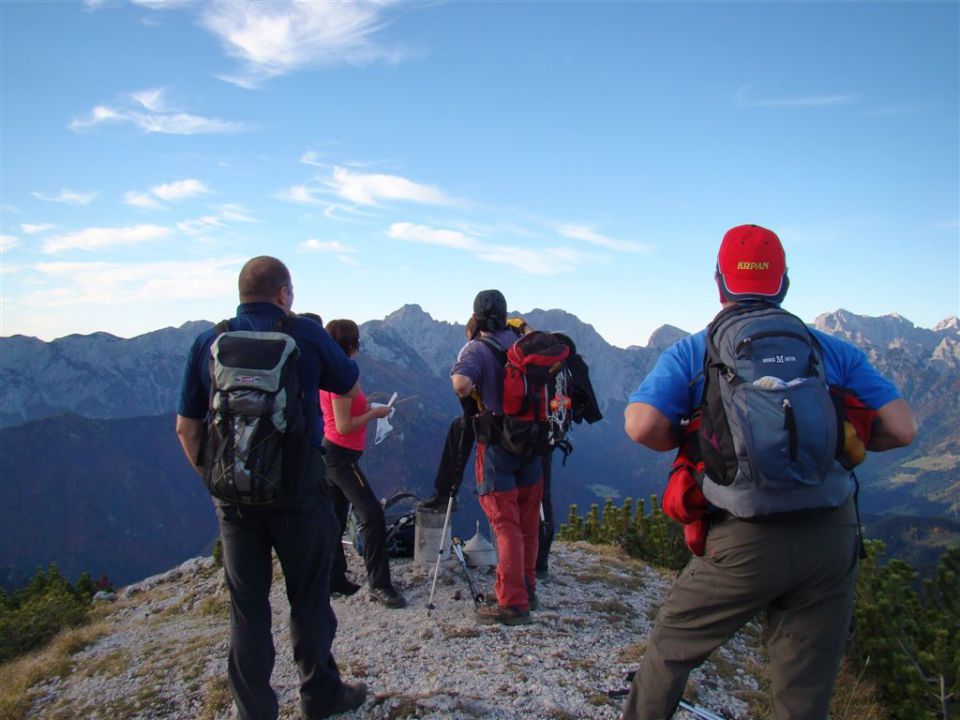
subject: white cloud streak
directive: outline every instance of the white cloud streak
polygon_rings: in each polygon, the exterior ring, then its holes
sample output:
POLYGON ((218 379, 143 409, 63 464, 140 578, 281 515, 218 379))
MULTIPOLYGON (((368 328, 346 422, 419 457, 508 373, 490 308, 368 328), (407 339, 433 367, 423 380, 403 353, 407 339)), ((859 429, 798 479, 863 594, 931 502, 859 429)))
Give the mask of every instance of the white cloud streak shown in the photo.
POLYGON ((116 106, 100 105, 96 106, 84 117, 73 118, 68 127, 75 132, 82 132, 94 129, 106 124, 132 124, 147 133, 183 135, 208 134, 229 134, 241 132, 250 129, 244 123, 200 116, 176 110, 168 106, 165 89, 148 89, 127 94, 116 106))
POLYGON ((401 201, 432 205, 448 205, 452 202, 441 190, 415 182, 400 176, 381 174, 356 173, 341 167, 335 167, 331 176, 322 181, 335 195, 359 205, 376 205, 381 201, 401 201))
POLYGON ((376 1, 346 0, 339 2, 314 2, 310 0, 277 0, 268 3, 248 1, 244 2, 212 3, 202 5, 200 24, 217 37, 226 53, 240 62, 241 68, 237 74, 220 76, 223 80, 248 88, 256 88, 271 78, 305 68, 348 64, 361 65, 380 60, 400 60, 400 52, 383 47, 374 41, 374 37, 386 24, 383 11, 392 3, 385 0, 376 1))
POLYGON ((200 181, 195 179, 186 179, 159 185, 150 188, 150 192, 154 195, 168 202, 177 201, 208 193, 210 192, 206 185, 200 181))
POLYGON ((94 251, 109 247, 137 245, 162 239, 170 234, 170 228, 160 226, 143 224, 129 227, 112 228, 92 227, 77 232, 60 235, 47 239, 42 246, 42 251, 47 254, 57 254, 71 250, 94 251))
POLYGON ((151 194, 135 191, 127 191, 123 197, 123 202, 128 205, 142 209, 151 210, 162 209, 163 207, 151 194))
POLYGON ((219 299, 236 292, 236 278, 245 258, 226 258, 197 261, 176 261, 136 264, 97 262, 57 262, 36 264, 30 268, 54 286, 28 293, 24 301, 27 306, 52 308, 70 305, 126 306, 137 303, 201 299, 219 299))
POLYGON ((17 237, 8 235, 0 235, 0 253, 6 252, 21 245, 21 241, 17 237))
POLYGON ((589 226, 568 224, 560 226, 557 231, 564 236, 594 245, 621 252, 647 252, 651 250, 650 246, 640 243, 609 238, 597 232, 589 226))
POLYGON ((296 185, 281 191, 276 195, 280 199, 289 202, 308 205, 324 205, 329 204, 316 196, 315 193, 323 191, 302 185, 296 185))
POLYGON ((820 107, 846 105, 854 104, 859 100, 858 96, 841 94, 776 98, 755 99, 750 97, 750 85, 744 85, 739 88, 736 95, 737 105, 745 107, 796 108, 809 107, 820 107))
POLYGON ((551 275, 573 271, 584 259, 578 251, 561 248, 541 248, 536 249, 496 244, 484 243, 461 231, 431 228, 427 226, 411 223, 393 223, 385 234, 392 239, 444 247, 468 252, 483 261, 512 267, 528 274, 541 275, 551 275))
POLYGON ((31 235, 42 233, 56 228, 56 224, 48 223, 33 224, 29 223, 22 223, 20 226, 21 230, 26 234, 31 235))
POLYGON ((57 195, 52 195, 38 191, 31 194, 42 201, 78 205, 88 205, 97 197, 97 192, 81 192, 68 189, 63 189, 57 195))
POLYGON ((345 245, 341 242, 337 240, 329 241, 323 241, 312 238, 301 243, 299 247, 301 250, 309 252, 328 252, 342 254, 347 254, 356 253, 355 249, 345 245))

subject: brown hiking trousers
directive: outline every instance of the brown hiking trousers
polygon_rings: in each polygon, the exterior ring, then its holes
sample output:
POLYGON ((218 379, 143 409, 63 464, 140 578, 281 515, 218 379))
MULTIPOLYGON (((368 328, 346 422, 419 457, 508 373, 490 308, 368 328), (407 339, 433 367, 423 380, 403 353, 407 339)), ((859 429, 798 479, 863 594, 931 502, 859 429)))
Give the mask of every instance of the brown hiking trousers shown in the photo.
POLYGON ((856 575, 856 558, 858 549, 856 513, 852 496, 836 509, 804 517, 750 523, 729 516, 709 527, 704 556, 692 558, 677 580, 659 613, 622 714, 625 720, 661 720, 672 717, 681 698, 689 673, 758 613, 765 610, 765 640, 768 651, 773 718, 780 720, 823 720, 827 717, 834 681, 850 626, 856 575))

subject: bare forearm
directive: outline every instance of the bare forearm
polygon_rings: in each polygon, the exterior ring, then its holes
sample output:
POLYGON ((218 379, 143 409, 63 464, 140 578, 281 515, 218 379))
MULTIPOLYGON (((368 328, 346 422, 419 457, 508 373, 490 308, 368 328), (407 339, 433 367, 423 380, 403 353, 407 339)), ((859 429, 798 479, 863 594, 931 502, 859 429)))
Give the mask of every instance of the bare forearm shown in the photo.
POLYGON ((910 407, 902 398, 888 403, 878 410, 872 426, 870 440, 867 446, 870 451, 882 451, 906 446, 912 443, 917 433, 917 424, 910 407))
POLYGON ((678 444, 676 435, 668 419, 656 408, 645 403, 636 402, 629 404, 625 410, 624 428, 627 435, 634 441, 656 451, 664 451, 676 448, 678 444))
POLYGON ((203 474, 198 464, 198 458, 202 441, 203 421, 184 417, 178 415, 176 421, 176 432, 182 448, 188 460, 194 469, 200 474, 203 474))

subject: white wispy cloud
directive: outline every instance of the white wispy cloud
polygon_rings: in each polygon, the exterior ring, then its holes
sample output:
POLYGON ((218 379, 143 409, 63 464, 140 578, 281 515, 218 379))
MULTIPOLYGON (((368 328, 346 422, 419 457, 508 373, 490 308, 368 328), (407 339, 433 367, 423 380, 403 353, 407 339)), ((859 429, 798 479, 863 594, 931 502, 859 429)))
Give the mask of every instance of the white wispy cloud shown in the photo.
POLYGON ((858 96, 846 94, 837 94, 772 98, 757 98, 751 97, 751 86, 745 85, 739 88, 736 95, 736 101, 738 105, 746 107, 776 107, 785 108, 808 107, 819 107, 845 105, 853 104, 860 100, 858 96))
POLYGON ((149 210, 161 209, 163 207, 152 194, 136 191, 127 191, 123 197, 123 202, 128 205, 139 208, 149 210))
POLYGON ((345 245, 338 240, 324 241, 312 238, 300 243, 299 247, 301 250, 315 252, 326 252, 346 254, 355 253, 355 249, 345 245))
POLYGON ((443 229, 437 229, 422 225, 406 222, 392 224, 386 233, 388 237, 407 241, 454 248, 464 250, 478 250, 481 246, 474 238, 460 231, 443 229))
POLYGON ((114 228, 100 227, 92 227, 76 232, 59 235, 47 239, 42 246, 42 251, 47 254, 57 254, 65 251, 74 250, 92 251, 108 247, 137 245, 158 240, 163 238, 170 234, 170 228, 154 225, 143 224, 134 226, 114 228))
POLYGON ((249 210, 243 206, 238 204, 229 203, 220 205, 215 207, 221 219, 228 222, 255 223, 259 221, 254 216, 250 214, 249 210))
POLYGON ((89 205, 96 197, 98 192, 83 192, 67 189, 63 189, 57 194, 53 195, 46 193, 37 191, 32 193, 33 196, 45 202, 53 202, 78 205, 89 205))
POLYGON ((573 271, 586 258, 579 252, 564 248, 526 248, 508 245, 487 243, 461 231, 433 228, 419 224, 403 222, 392 224, 387 231, 387 236, 393 239, 445 247, 468 252, 480 260, 497 264, 510 266, 529 274, 542 275, 550 275, 573 271))
POLYGON ((375 205, 384 200, 401 201, 432 205, 448 205, 453 202, 441 191, 433 187, 421 184, 400 176, 383 174, 357 173, 342 167, 335 167, 331 175, 322 181, 333 193, 342 198, 359 205, 375 205))
POLYGON ((301 252, 310 253, 320 252, 333 254, 341 263, 353 266, 359 266, 359 262, 354 256, 356 249, 346 245, 337 240, 327 241, 323 241, 312 238, 301 243, 298 247, 301 252))
POLYGON ((21 223, 20 228, 26 234, 30 235, 42 233, 56 228, 56 225, 51 223, 41 223, 37 224, 27 223, 21 223))
POLYGON ((207 134, 230 134, 244 131, 250 128, 244 123, 200 116, 180 111, 169 106, 165 89, 148 89, 127 94, 115 105, 97 105, 85 116, 75 118, 69 123, 69 128, 77 133, 95 128, 105 124, 131 124, 148 133, 184 135, 207 134))
POLYGON ((295 185, 277 193, 277 198, 289 202, 310 205, 322 205, 327 203, 315 195, 319 192, 323 192, 322 189, 311 188, 304 185, 295 185))
POLYGON ((201 181, 194 179, 185 179, 169 183, 158 185, 151 188, 150 192, 154 195, 166 201, 177 201, 200 195, 205 194, 210 192, 209 188, 201 181))
POLYGON ((26 295, 24 303, 32 307, 57 307, 81 304, 123 306, 139 303, 197 299, 219 299, 236 292, 236 276, 246 258, 223 258, 192 261, 172 261, 134 264, 99 262, 62 262, 40 263, 30 267, 49 285, 26 295))
POLYGON ((158 200, 169 202, 175 202, 209 193, 209 188, 201 181, 194 179, 184 179, 151 187, 148 192, 134 191, 129 191, 124 194, 124 202, 129 205, 143 209, 151 210, 160 209, 164 207, 158 200))
POLYGON ((323 163, 321 159, 323 156, 317 151, 311 150, 305 152, 300 159, 301 163, 313 166, 322 167, 328 165, 328 163, 323 163))
POLYGON ((591 226, 568 224, 559 226, 558 232, 568 238, 575 239, 612 250, 623 252, 649 252, 651 249, 649 245, 632 241, 626 241, 607 237, 597 232, 591 226))
POLYGON ((21 245, 21 241, 17 237, 8 235, 0 235, 0 253, 5 252, 21 245))
POLYGON ((216 36, 227 54, 240 62, 241 67, 237 73, 220 78, 246 88, 255 88, 271 78, 305 68, 343 64, 361 65, 380 60, 400 60, 400 51, 386 47, 375 41, 375 36, 387 23, 384 12, 392 3, 388 1, 345 0, 340 2, 313 2, 306 0, 275 1, 267 3, 255 1, 201 4, 200 24, 216 36))

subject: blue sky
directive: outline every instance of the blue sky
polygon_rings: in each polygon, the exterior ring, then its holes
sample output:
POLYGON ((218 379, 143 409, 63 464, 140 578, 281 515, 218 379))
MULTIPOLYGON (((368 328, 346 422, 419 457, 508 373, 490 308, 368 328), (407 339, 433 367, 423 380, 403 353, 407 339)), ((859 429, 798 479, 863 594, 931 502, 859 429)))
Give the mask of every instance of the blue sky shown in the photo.
POLYGON ((437 319, 465 322, 477 290, 498 286, 514 310, 561 307, 590 323, 613 345, 643 344, 665 322, 696 331, 718 310, 712 276, 718 242, 727 228, 750 221, 776 230, 785 244, 792 283, 786 305, 806 320, 841 307, 869 316, 897 312, 925 328, 960 310, 960 4, 914 3, 195 3, 167 2, 1 3, 0 333, 52 338, 102 330, 126 337, 195 319, 219 320, 235 311, 237 273, 244 260, 259 253, 279 256, 293 271, 297 310, 366 321, 416 302, 437 319))

